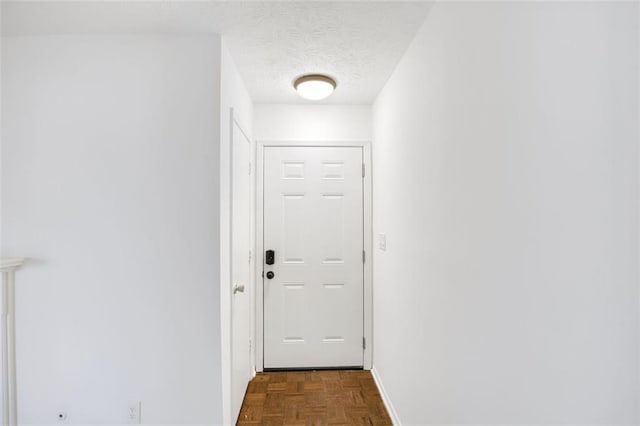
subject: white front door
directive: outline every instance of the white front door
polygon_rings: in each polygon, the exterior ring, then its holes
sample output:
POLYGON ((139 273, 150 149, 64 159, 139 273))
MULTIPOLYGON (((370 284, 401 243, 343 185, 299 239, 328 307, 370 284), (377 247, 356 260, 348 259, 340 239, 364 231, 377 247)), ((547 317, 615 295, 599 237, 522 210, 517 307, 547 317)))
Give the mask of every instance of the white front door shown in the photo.
POLYGON ((251 276, 252 270, 250 257, 251 243, 251 179, 250 172, 251 150, 250 142, 237 124, 232 121, 232 165, 231 222, 231 282, 232 286, 231 315, 231 361, 232 365, 231 378, 231 397, 232 419, 237 419, 243 400, 248 383, 252 376, 252 367, 250 354, 251 312, 251 276))
POLYGON ((264 279, 264 368, 301 368, 363 366, 363 152, 361 147, 265 147, 264 152, 264 279), (273 250, 273 265, 269 260, 267 250, 273 250))

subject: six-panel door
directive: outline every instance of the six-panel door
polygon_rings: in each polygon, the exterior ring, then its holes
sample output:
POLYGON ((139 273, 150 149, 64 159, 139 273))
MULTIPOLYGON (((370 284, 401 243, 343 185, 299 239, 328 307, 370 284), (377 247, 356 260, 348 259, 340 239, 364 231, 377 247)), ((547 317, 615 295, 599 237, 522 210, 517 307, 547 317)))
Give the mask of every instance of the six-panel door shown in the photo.
POLYGON ((360 147, 265 147, 264 155, 264 248, 275 252, 274 265, 264 265, 264 368, 299 368, 363 366, 363 179, 362 175, 363 153, 360 147), (272 280, 267 278, 268 271, 273 273, 272 280))

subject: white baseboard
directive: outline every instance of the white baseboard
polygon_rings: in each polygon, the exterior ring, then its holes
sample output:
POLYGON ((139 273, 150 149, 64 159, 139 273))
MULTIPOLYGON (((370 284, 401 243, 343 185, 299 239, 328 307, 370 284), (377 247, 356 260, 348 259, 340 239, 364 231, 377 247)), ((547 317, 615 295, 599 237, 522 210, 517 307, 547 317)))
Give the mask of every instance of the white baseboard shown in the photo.
POLYGON ((399 418, 388 395, 374 366, 371 371, 372 375, 381 395, 384 404, 391 419, 394 426, 402 426, 399 418))

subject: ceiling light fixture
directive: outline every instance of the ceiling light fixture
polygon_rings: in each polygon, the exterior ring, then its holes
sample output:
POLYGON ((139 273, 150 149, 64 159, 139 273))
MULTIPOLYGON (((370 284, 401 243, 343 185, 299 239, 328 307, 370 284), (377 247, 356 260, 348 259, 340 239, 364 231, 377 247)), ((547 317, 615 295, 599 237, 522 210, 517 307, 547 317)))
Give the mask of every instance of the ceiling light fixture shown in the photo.
POLYGON ((308 75, 304 75, 295 79, 293 85, 299 95, 303 98, 310 100, 320 100, 325 98, 332 94, 337 85, 336 81, 332 78, 328 76, 319 74, 310 74, 308 75))

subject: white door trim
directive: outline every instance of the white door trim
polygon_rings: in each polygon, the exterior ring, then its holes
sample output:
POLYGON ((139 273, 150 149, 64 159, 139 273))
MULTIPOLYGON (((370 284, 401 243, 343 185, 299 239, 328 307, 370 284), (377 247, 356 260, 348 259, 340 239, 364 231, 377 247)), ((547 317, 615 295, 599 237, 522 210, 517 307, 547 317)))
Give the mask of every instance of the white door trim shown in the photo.
POLYGON ((364 293, 363 310, 364 336, 366 343, 363 354, 363 368, 369 371, 372 367, 373 329, 372 312, 373 301, 372 264, 372 190, 371 167, 371 142, 364 140, 333 140, 329 141, 315 140, 258 140, 256 144, 256 243, 255 280, 255 335, 255 361, 256 371, 261 372, 264 368, 264 326, 263 322, 264 308, 263 279, 262 275, 264 262, 264 232, 263 228, 264 214, 263 210, 264 194, 263 170, 264 166, 264 147, 361 147, 363 151, 363 159, 365 170, 363 186, 364 214, 364 248, 365 252, 364 275, 364 293))
MULTIPOLYGON (((244 127, 243 123, 234 108, 231 108, 232 126, 235 123, 243 134, 249 141, 250 145, 250 163, 248 166, 250 175, 251 189, 251 203, 250 207, 252 228, 250 231, 251 238, 249 246, 255 250, 250 253, 251 259, 251 267, 255 268, 256 260, 255 248, 257 243, 256 238, 256 207, 255 203, 257 190, 256 185, 256 143, 249 134, 244 130, 249 127, 244 127)), ((250 343, 251 347, 250 352, 250 358, 252 362, 252 375, 254 378, 256 374, 255 355, 255 350, 256 330, 255 326, 256 298, 255 288, 257 283, 255 275, 250 273, 250 309, 252 317, 250 319, 250 343)), ((231 128, 231 140, 233 143, 233 128, 231 128)), ((230 181, 230 187, 232 189, 233 181, 230 181)), ((231 158, 233 158, 232 152, 231 150, 231 158)))
MULTIPOLYGON (((236 419, 232 419, 231 393, 232 355, 232 325, 231 321, 232 297, 232 255, 231 251, 232 233, 232 215, 231 209, 233 193, 233 126, 237 125, 245 137, 247 137, 253 149, 255 145, 251 137, 247 134, 246 129, 237 112, 234 108, 228 108, 229 129, 228 138, 222 137, 220 141, 220 215, 219 219, 220 231, 220 302, 221 312, 220 317, 221 343, 222 414, 223 424, 234 424, 236 419)), ((252 190, 255 194, 255 180, 251 178, 252 190)), ((255 209, 252 208, 252 222, 255 222, 255 209)), ((255 280, 252 273, 251 287, 255 285, 255 280)), ((251 336, 255 335, 255 330, 251 329, 251 336)), ((255 244, 255 240, 250 243, 252 248, 255 244)), ((251 161, 255 163, 252 151, 251 161)), ((255 322, 251 320, 252 329, 255 322)), ((220 114, 223 119, 226 113, 220 114)), ((250 310, 253 312, 253 305, 250 310)))

